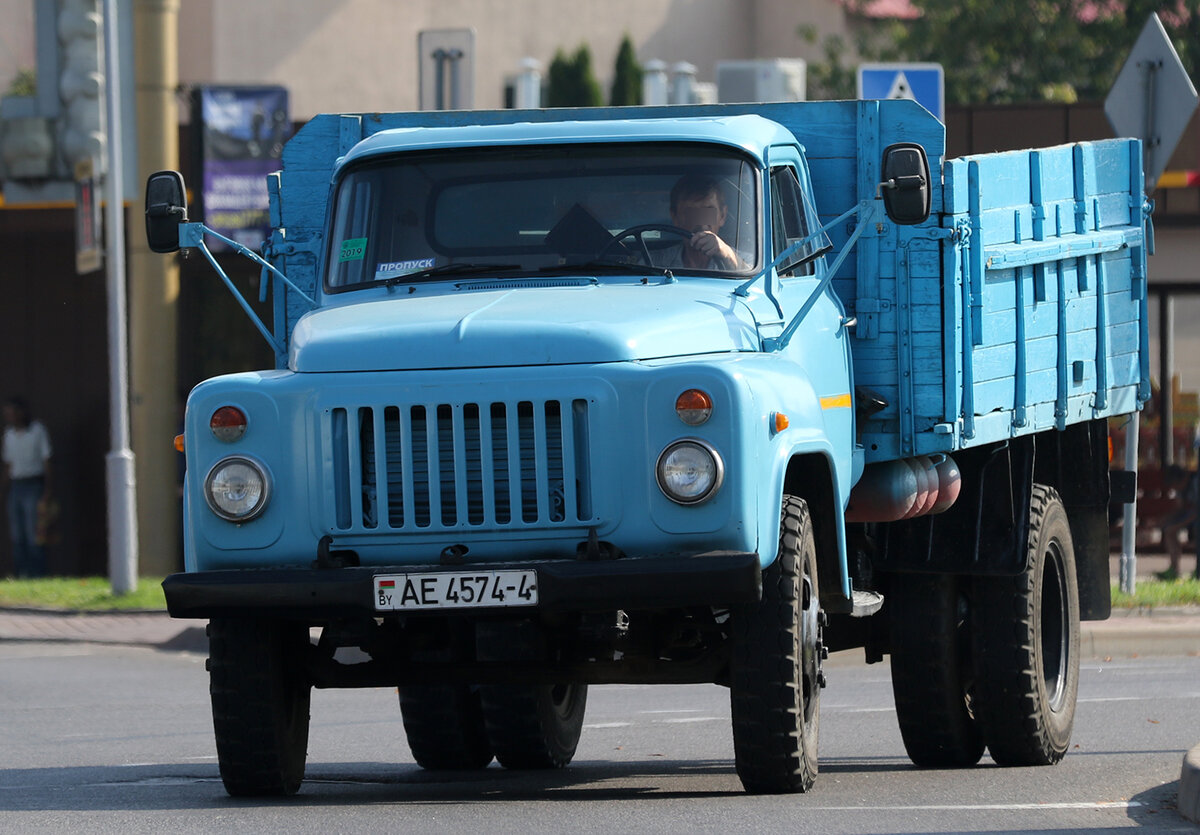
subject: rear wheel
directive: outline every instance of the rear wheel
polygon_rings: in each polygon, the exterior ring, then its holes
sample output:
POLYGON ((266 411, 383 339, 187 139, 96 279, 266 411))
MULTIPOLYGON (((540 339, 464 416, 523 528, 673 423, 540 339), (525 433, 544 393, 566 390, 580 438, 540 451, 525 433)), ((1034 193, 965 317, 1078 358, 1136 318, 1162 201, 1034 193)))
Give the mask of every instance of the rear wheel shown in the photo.
POLYGON ((796 496, 783 497, 778 559, 762 573, 763 593, 760 603, 739 607, 732 612, 733 646, 731 665, 731 707, 736 769, 746 791, 754 794, 800 792, 810 789, 818 771, 819 696, 824 683, 820 667, 822 647, 815 541, 807 504, 796 496))
POLYGON ((1069 746, 1078 689, 1079 665, 1079 603, 1072 540, 1066 511, 1055 489, 1035 484, 1032 493, 1028 544, 1028 569, 1015 577, 976 579, 975 665, 977 685, 976 712, 991 756, 998 764, 1008 766, 1048 765, 1060 761, 1069 746))
POLYGON ((415 761, 423 768, 433 770, 472 770, 486 768, 493 756, 487 740, 478 692, 467 685, 430 685, 426 686, 406 686, 399 688, 399 697, 406 737, 415 761))
POLYGON ((302 676, 303 656, 309 643, 307 626, 259 619, 213 618, 208 627, 210 691, 220 774, 230 796, 291 795, 297 791, 304 776, 309 725, 310 685, 302 676))
POLYGON ((918 766, 942 768, 974 766, 984 751, 983 738, 972 711, 973 675, 970 659, 970 638, 967 602, 960 588, 961 581, 953 575, 895 574, 886 602, 890 618, 892 684, 900 729, 909 758, 918 766))
POLYGON ((555 685, 493 685, 481 687, 480 692, 487 737, 496 758, 506 769, 550 769, 565 767, 574 756, 581 733, 586 706, 587 684, 559 684, 555 685))

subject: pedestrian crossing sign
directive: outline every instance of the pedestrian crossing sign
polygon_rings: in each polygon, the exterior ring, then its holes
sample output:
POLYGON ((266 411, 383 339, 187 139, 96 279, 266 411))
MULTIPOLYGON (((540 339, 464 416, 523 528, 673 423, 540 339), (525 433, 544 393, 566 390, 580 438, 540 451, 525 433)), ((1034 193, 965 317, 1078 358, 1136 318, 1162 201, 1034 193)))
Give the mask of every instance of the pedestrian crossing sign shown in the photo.
POLYGON ((902 63, 874 64, 868 63, 859 66, 857 76, 857 98, 862 99, 908 99, 915 100, 941 121, 945 122, 943 67, 937 63, 902 63))

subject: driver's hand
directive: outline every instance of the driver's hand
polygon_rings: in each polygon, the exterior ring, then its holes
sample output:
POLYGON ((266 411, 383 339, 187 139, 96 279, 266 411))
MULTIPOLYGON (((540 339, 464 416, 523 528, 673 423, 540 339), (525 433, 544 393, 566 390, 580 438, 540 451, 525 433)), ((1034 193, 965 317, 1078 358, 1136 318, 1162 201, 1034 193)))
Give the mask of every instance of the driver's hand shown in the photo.
POLYGON ((729 245, 714 232, 702 230, 694 233, 689 242, 689 246, 706 257, 716 259, 723 263, 726 268, 736 268, 740 262, 738 257, 729 245))

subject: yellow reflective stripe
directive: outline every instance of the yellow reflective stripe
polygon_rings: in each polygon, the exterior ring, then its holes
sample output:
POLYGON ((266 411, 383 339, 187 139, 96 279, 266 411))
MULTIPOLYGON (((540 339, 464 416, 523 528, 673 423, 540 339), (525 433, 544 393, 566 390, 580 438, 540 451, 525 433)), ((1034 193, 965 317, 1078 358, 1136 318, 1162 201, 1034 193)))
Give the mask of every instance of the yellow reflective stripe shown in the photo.
POLYGON ((820 404, 822 409, 842 408, 850 408, 852 404, 851 396, 848 392, 844 394, 825 397, 820 397, 820 404))

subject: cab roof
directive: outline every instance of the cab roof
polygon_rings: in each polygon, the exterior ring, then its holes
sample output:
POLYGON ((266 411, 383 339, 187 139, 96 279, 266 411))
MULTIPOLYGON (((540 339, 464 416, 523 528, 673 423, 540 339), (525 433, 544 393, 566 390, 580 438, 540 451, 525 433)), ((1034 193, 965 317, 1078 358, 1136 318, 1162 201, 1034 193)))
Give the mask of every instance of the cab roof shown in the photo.
POLYGON ((405 151, 500 146, 629 142, 693 142, 717 144, 739 149, 764 166, 766 148, 775 144, 796 144, 796 138, 780 124, 756 115, 736 115, 725 117, 688 117, 672 119, 639 119, 513 123, 507 124, 401 128, 383 130, 359 142, 340 160, 334 171, 335 177, 342 168, 364 159, 405 151))

